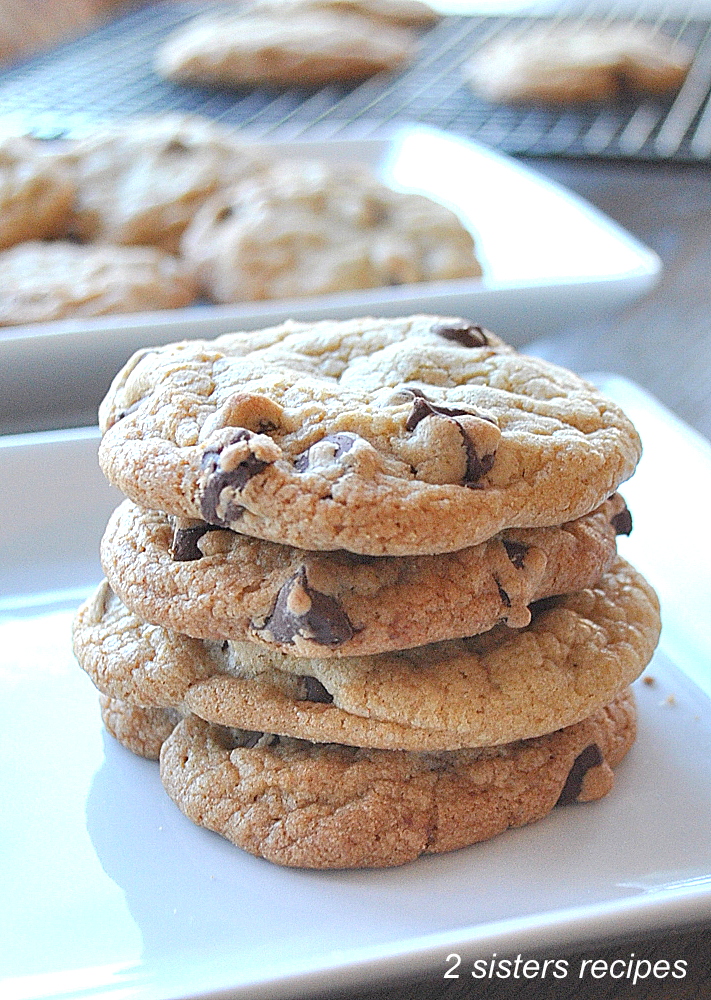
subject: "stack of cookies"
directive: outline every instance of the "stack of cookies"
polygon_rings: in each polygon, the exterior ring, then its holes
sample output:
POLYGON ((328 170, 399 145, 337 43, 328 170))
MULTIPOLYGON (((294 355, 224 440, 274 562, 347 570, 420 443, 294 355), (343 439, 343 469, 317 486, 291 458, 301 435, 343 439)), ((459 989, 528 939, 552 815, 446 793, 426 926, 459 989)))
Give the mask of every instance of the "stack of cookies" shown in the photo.
POLYGON ((417 316, 285 325, 138 352, 120 372, 100 410, 102 471, 128 498, 112 516, 101 547, 107 579, 77 613, 74 634, 76 656, 101 692, 103 717, 109 731, 134 752, 160 758, 163 786, 187 816, 245 849, 281 864, 318 868, 387 866, 464 846, 545 816, 557 803, 595 799, 610 791, 615 768, 635 739, 635 708, 629 687, 651 658, 659 633, 658 602, 648 583, 616 553, 616 535, 631 530, 631 517, 616 489, 633 472, 641 451, 638 436, 625 414, 590 385, 564 369, 519 354, 488 331, 458 318, 417 316))

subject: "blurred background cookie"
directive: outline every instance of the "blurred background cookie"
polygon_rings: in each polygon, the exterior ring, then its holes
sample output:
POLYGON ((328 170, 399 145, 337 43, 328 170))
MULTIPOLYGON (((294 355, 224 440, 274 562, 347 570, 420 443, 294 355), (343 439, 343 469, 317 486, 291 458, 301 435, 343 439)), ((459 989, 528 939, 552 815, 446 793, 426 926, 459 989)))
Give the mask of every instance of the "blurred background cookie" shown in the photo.
POLYGON ((241 142, 235 130, 224 129, 198 116, 167 114, 124 121, 98 128, 74 146, 77 195, 73 215, 74 228, 80 239, 118 243, 153 245, 172 253, 178 252, 180 236, 206 198, 221 186, 261 168, 261 161, 251 144, 241 142))
POLYGON ((614 98, 629 92, 661 94, 678 89, 686 76, 693 54, 686 46, 648 25, 619 23, 606 25, 562 23, 527 29, 524 34, 509 30, 478 50, 464 67, 465 77, 476 93, 488 100, 498 102, 536 101, 558 103, 594 101, 614 98))
POLYGON ((84 317, 181 307, 195 299, 195 283, 181 261, 157 249, 150 247, 124 247, 104 245, 84 246, 64 241, 46 242, 33 241, 16 245, 0 254, 0 326, 56 320, 71 316, 84 317))
POLYGON ((415 54, 415 36, 407 30, 355 15, 345 15, 322 10, 310 10, 287 15, 276 11, 262 14, 239 13, 208 14, 197 18, 172 33, 155 54, 155 69, 159 75, 171 81, 219 87, 259 86, 310 87, 332 82, 360 80, 384 71, 392 72, 404 67, 415 54))
POLYGON ((75 185, 69 165, 58 157, 47 155, 46 144, 24 136, 0 136, 0 249, 4 249, 22 241, 63 236, 68 230, 70 212, 75 192, 75 185))
POLYGON ((451 210, 420 195, 400 193, 385 186, 365 170, 313 161, 282 164, 210 199, 196 215, 182 241, 182 253, 198 273, 206 293, 215 301, 224 303, 301 296, 417 282, 479 276, 481 272, 472 236, 451 210))

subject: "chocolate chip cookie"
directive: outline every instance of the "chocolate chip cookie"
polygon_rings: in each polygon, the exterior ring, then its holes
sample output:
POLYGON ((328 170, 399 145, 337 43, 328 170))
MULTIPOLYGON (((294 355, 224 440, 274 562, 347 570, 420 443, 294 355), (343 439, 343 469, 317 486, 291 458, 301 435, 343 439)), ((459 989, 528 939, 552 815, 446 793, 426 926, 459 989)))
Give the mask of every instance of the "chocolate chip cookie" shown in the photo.
POLYGON ((557 804, 596 799, 607 793, 613 784, 613 772, 634 742, 636 725, 635 705, 629 691, 623 691, 608 705, 574 725, 539 738, 492 748, 433 753, 410 753, 318 744, 268 734, 214 726, 192 715, 180 722, 161 750, 161 778, 169 795, 192 821, 217 832, 249 852, 282 865, 321 869, 393 866, 402 864, 424 854, 455 850, 545 817, 557 804))
POLYGON ((182 238, 182 254, 198 274, 208 298, 223 303, 299 297, 358 289, 480 276, 473 237, 451 210, 423 196, 398 192, 386 186, 362 168, 311 161, 280 164, 212 197, 198 212, 182 238))
POLYGON ((73 212, 73 229, 81 240, 125 244, 154 245, 174 254, 179 250, 180 237, 199 206, 222 185, 232 183, 252 172, 262 169, 264 160, 252 143, 243 141, 234 130, 224 128, 197 116, 166 114, 145 118, 130 119, 96 128, 85 138, 76 141, 72 148, 77 186, 77 194, 73 212))
POLYGON ((678 89, 684 81, 694 54, 684 45, 647 24, 579 24, 563 22, 499 35, 490 43, 483 46, 464 67, 465 76, 474 90, 487 100, 505 102, 533 101, 563 103, 609 100, 629 92, 661 94, 678 89))
POLYGON ((458 318, 416 317, 297 323, 138 352, 117 376, 100 410, 102 468, 109 480, 139 505, 309 550, 342 549, 366 555, 438 554, 475 545, 508 528, 560 525, 595 510, 633 472, 641 452, 638 435, 624 413, 592 386, 565 369, 520 354, 478 325, 458 318))
POLYGON ((227 13, 202 15, 172 33, 156 52, 155 68, 158 75, 174 82, 221 87, 265 86, 280 87, 313 87, 335 82, 360 80, 381 72, 390 72, 403 68, 415 54, 415 38, 407 29, 371 21, 363 17, 314 10, 282 16, 277 13, 227 13))
POLYGON ((75 184, 69 164, 60 157, 49 154, 44 143, 24 136, 5 136, 0 139, 0 250, 25 241, 46 239, 67 235, 70 213, 75 191, 75 184))
POLYGON ((350 656, 380 653, 483 632, 501 621, 516 629, 530 622, 530 603, 546 597, 592 587, 615 558, 615 534, 631 529, 631 518, 619 493, 593 512, 559 528, 511 529, 478 546, 450 554, 415 557, 364 557, 343 551, 315 553, 262 541, 199 521, 180 520, 124 502, 111 517, 102 542, 101 559, 111 587, 138 617, 199 638, 253 640, 293 656, 350 656))
POLYGON ((193 302, 197 294, 197 285, 188 267, 176 258, 154 247, 126 247, 96 244, 86 246, 64 241, 43 242, 35 241, 19 244, 0 253, 0 326, 49 321, 72 317, 87 317, 181 307, 193 302))
POLYGON ((657 598, 645 580, 620 558, 597 586, 566 596, 537 603, 530 626, 517 631, 501 624, 483 635, 374 656, 327 658, 286 656, 253 643, 217 642, 193 639, 140 620, 123 605, 106 583, 78 612, 74 632, 75 652, 80 663, 102 693, 134 704, 191 711, 213 723, 328 743, 418 751, 494 745, 539 736, 579 721, 600 708, 637 677, 651 658, 660 630, 657 598))

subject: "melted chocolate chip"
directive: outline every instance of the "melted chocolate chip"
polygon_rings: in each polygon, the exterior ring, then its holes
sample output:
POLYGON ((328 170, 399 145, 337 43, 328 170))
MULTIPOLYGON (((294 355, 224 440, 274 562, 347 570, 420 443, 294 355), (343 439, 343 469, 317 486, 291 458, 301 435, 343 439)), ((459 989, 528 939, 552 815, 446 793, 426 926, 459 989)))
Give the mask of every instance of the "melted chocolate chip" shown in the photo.
POLYGON ((240 428, 232 438, 217 448, 209 449, 203 455, 201 466, 208 474, 200 504, 202 514, 206 521, 219 526, 226 526, 243 512, 243 508, 229 503, 226 510, 227 520, 219 518, 217 511, 222 491, 228 486, 236 490, 242 490, 250 479, 264 470, 270 463, 257 459, 251 452, 246 459, 230 470, 222 470, 219 466, 219 458, 225 447, 253 437, 250 431, 240 428))
POLYGON ((514 566, 519 570, 523 567, 528 548, 525 544, 517 541, 503 539, 502 541, 508 557, 514 566))
POLYGON ((604 758, 597 744, 592 744, 587 747, 577 756, 569 773, 564 786, 557 801, 556 805, 566 805, 576 801, 581 791, 584 778, 588 771, 604 762, 604 758))
POLYGON ((413 408, 406 421, 405 427, 407 431, 413 431, 423 419, 430 416, 442 416, 451 417, 476 415, 470 410, 466 410, 446 407, 434 404, 430 402, 419 393, 413 401, 413 408))
POLYGON ((465 486, 473 488, 479 488, 479 481, 493 468, 495 457, 494 453, 489 454, 479 457, 465 433, 464 435, 467 452, 467 468, 463 482, 465 486))
POLYGON ((626 506, 625 508, 613 516, 610 522, 615 531, 616 535, 630 535, 633 525, 631 513, 626 506))
POLYGON ((432 332, 448 340, 456 342, 465 347, 479 347, 488 346, 488 340, 484 331, 480 325, 467 323, 463 321, 457 324, 453 323, 449 324, 437 324, 432 327, 432 332))
POLYGON ((455 418, 459 416, 476 416, 491 422, 491 418, 482 415, 474 411, 447 407, 433 404, 423 398, 418 397, 414 400, 412 410, 406 421, 405 428, 409 431, 413 431, 424 418, 432 416, 441 416, 453 419, 459 429, 463 439, 467 456, 467 464, 462 484, 468 487, 478 488, 478 481, 493 468, 495 457, 494 453, 484 455, 480 457, 477 453, 473 443, 462 426, 455 418))
POLYGON ((204 523, 188 528, 175 528, 173 535, 170 552, 174 561, 190 561, 199 560, 203 555, 198 546, 198 542, 206 533, 220 529, 218 525, 204 523))
POLYGON ((333 697, 318 679, 304 674, 303 679, 305 686, 305 700, 312 702, 325 703, 333 703, 333 697))
POLYGON ((114 422, 115 423, 123 419, 134 412, 139 408, 143 401, 142 399, 136 401, 128 407, 120 411, 116 416, 114 422))
POLYGON ((496 579, 497 586, 500 598, 502 602, 505 607, 510 608, 511 606, 511 601, 510 597, 500 583, 498 579, 496 579))
MULTIPOLYGON (((334 460, 338 459, 345 453, 350 451, 357 439, 356 435, 349 432, 338 432, 338 433, 327 435, 315 444, 319 444, 323 441, 331 442, 335 444, 335 450, 333 456, 334 460)), ((302 473, 308 470, 310 462, 309 454, 310 448, 295 458, 294 465, 297 472, 302 473)))
POLYGON ((189 148, 181 139, 173 138, 165 147, 165 152, 170 153, 176 153, 183 154, 189 152, 189 148))
POLYGON ((353 638, 355 630, 339 602, 332 597, 310 588, 307 581, 305 568, 301 567, 299 571, 283 585, 278 594, 272 613, 263 626, 270 631, 275 641, 287 644, 293 644, 295 637, 300 636, 331 648, 339 646, 353 638), (303 598, 303 613, 299 611, 299 596, 303 598))

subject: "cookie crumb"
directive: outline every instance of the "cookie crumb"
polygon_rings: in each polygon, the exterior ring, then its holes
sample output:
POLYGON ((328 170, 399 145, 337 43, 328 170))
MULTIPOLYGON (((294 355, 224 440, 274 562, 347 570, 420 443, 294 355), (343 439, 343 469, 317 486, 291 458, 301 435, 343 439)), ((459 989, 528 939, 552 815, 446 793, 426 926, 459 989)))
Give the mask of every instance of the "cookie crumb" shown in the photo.
POLYGON ((648 686, 655 686, 657 682, 656 678, 652 675, 645 675, 642 679, 643 683, 648 686))

